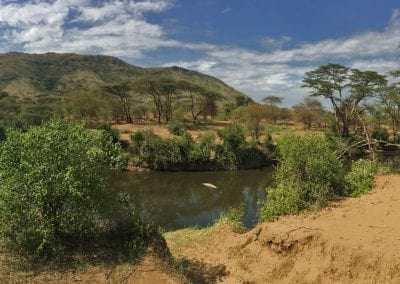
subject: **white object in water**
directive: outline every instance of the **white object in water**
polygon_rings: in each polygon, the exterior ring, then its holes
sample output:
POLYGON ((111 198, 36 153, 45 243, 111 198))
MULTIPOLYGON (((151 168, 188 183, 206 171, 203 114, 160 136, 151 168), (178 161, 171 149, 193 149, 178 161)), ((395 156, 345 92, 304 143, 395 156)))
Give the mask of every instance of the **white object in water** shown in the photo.
POLYGON ((210 183, 203 183, 204 186, 215 189, 218 187, 210 183))

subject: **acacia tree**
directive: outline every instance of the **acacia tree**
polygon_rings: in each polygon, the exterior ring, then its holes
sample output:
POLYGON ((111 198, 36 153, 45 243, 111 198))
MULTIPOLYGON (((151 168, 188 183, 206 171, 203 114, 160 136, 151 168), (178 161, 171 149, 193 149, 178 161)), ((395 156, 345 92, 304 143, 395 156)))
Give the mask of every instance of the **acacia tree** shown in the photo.
POLYGON ((310 129, 313 123, 316 122, 321 121, 323 118, 325 111, 321 103, 318 99, 311 97, 306 97, 303 102, 302 102, 298 104, 293 107, 295 115, 299 121, 303 122, 306 126, 309 130, 310 129))
POLYGON ((104 91, 118 98, 123 109, 127 123, 133 123, 133 120, 131 114, 131 106, 133 94, 133 91, 131 87, 126 83, 122 83, 122 84, 106 86, 104 87, 104 91))
POLYGON ((262 102, 267 105, 274 106, 276 106, 282 103, 283 99, 282 97, 276 96, 270 95, 272 96, 267 96, 262 99, 262 102))
POLYGON ((172 105, 175 100, 178 93, 179 88, 178 86, 179 82, 175 80, 167 78, 157 78, 149 77, 137 80, 134 85, 137 90, 144 95, 150 96, 152 98, 156 111, 157 119, 160 125, 163 117, 167 123, 172 119, 172 105))
POLYGON ((263 105, 254 103, 247 106, 243 106, 238 108, 234 113, 233 117, 237 123, 238 123, 244 127, 248 133, 255 141, 259 141, 262 129, 261 121, 268 117, 268 110, 269 112, 268 106, 263 105))
POLYGON ((192 117, 193 123, 197 123, 199 116, 205 116, 214 114, 216 109, 216 101, 220 100, 222 97, 219 93, 207 89, 198 85, 190 83, 186 81, 181 82, 179 87, 185 95, 186 94, 189 101, 189 109, 192 117))
MULTIPOLYGON (((383 89, 380 97, 380 101, 379 109, 383 111, 390 120, 392 131, 395 136, 400 128, 400 83, 393 83, 383 89)), ((400 77, 400 71, 396 71, 391 73, 394 77, 400 77)))
POLYGON ((334 112, 337 132, 340 136, 345 137, 349 136, 349 130, 351 122, 357 115, 359 111, 361 102, 377 93, 386 83, 385 77, 373 71, 361 71, 357 69, 353 69, 337 64, 330 64, 321 66, 314 70, 306 73, 302 86, 307 87, 312 89, 311 96, 321 96, 326 98, 331 102, 334 112))

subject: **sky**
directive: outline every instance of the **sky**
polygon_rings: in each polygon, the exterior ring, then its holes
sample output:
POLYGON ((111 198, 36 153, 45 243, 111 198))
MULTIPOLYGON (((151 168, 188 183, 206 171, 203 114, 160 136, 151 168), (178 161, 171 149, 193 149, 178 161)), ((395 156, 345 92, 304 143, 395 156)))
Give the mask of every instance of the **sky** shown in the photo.
POLYGON ((373 70, 384 74, 400 68, 400 0, 135 0, 50 0, 46 1, 32 0, 0 0, 0 53, 13 51, 34 53, 57 52, 68 52, 90 54, 100 54, 116 56, 132 64, 142 66, 179 66, 215 76, 258 101, 267 96, 280 96, 284 98, 284 105, 290 106, 300 102, 310 91, 300 87, 305 73, 327 63, 337 63, 363 70, 373 70))

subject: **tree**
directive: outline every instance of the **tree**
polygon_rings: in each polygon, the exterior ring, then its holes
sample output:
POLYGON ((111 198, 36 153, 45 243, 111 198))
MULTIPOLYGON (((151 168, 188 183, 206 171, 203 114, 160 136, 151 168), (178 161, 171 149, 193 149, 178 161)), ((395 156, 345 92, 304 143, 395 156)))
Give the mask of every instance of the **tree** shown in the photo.
POLYGON ((99 131, 87 131, 83 126, 56 120, 39 127, 33 127, 25 132, 14 130, 7 131, 7 139, 0 144, 0 235, 3 242, 11 248, 22 253, 37 255, 50 255, 57 254, 68 246, 68 241, 94 236, 104 224, 98 221, 105 215, 104 210, 108 168, 120 162, 120 150, 119 146, 110 142, 112 138, 99 131))
POLYGON ((377 93, 386 82, 385 77, 373 71, 367 71, 363 72, 357 69, 350 69, 344 66, 337 64, 328 64, 319 67, 313 71, 307 72, 303 81, 303 87, 307 87, 312 89, 311 96, 321 96, 326 98, 331 102, 335 117, 336 129, 340 136, 345 137, 349 136, 349 130, 351 122, 357 115, 361 102, 377 93))
POLYGON ((193 123, 197 123, 199 116, 203 116, 212 115, 216 112, 216 101, 221 99, 223 97, 219 93, 212 91, 198 85, 190 83, 186 81, 182 81, 179 87, 187 96, 189 100, 189 108, 193 123))
POLYGON ((172 119, 172 106, 175 99, 178 93, 179 87, 179 81, 167 78, 160 78, 148 77, 146 78, 142 78, 138 80, 134 83, 135 87, 141 94, 150 96, 152 98, 156 111, 157 119, 160 125, 163 117, 167 123, 172 119))
POLYGON ((244 95, 239 95, 235 97, 236 105, 236 107, 245 106, 246 106, 253 101, 248 97, 244 95))
POLYGON ((309 129, 311 128, 313 123, 322 121, 325 111, 320 101, 315 98, 311 97, 306 97, 303 102, 293 107, 296 116, 298 120, 304 123, 307 127, 309 129))
POLYGON ((247 130, 247 134, 253 137, 254 141, 258 141, 262 130, 261 121, 267 117, 268 117, 268 107, 264 105, 254 103, 247 106, 240 107, 234 112, 233 117, 237 123, 242 124, 243 128, 247 130))
POLYGON ((111 110, 107 101, 101 94, 93 92, 77 92, 67 97, 67 100, 65 104, 65 110, 67 114, 75 119, 80 120, 88 118, 96 120, 104 119, 108 118, 111 114, 111 110))
MULTIPOLYGON (((395 82, 384 88, 381 94, 379 104, 377 108, 380 109, 389 117, 392 130, 394 135, 396 135, 400 128, 400 83, 395 82)), ((400 71, 391 72, 394 77, 400 77, 400 71)))
POLYGON ((282 97, 276 96, 267 96, 263 98, 262 101, 264 103, 271 106, 276 106, 282 103, 283 99, 282 97))
POLYGON ((132 117, 131 114, 131 107, 133 92, 131 87, 126 83, 121 83, 123 84, 105 86, 104 89, 105 92, 110 94, 118 98, 124 111, 127 123, 133 123, 132 117))

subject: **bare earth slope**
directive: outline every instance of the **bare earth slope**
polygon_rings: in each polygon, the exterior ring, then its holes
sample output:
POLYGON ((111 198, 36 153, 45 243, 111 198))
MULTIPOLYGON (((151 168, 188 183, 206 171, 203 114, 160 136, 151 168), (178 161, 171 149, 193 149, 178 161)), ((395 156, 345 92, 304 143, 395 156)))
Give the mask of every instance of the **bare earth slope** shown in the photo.
POLYGON ((183 230, 166 234, 167 241, 174 256, 182 260, 190 277, 197 282, 211 283, 221 281, 227 283, 391 283, 400 283, 400 176, 377 176, 375 190, 364 196, 337 202, 331 207, 317 213, 282 218, 276 222, 261 224, 246 234, 234 234, 226 227, 218 227, 203 233, 197 232, 195 237, 183 237, 190 236, 187 230, 183 230))
MULTIPOLYGON (((174 257, 178 259, 188 279, 195 283, 374 283, 400 283, 400 176, 377 176, 375 189, 371 193, 361 197, 341 201, 326 209, 314 214, 284 217, 274 223, 264 223, 244 234, 234 233, 228 225, 222 225, 204 229, 186 229, 164 234, 174 257)), ((73 282, 90 283, 185 283, 184 279, 172 268, 163 261, 150 255, 146 257, 137 265, 101 266, 80 270, 29 273, 2 268, 5 255, 0 254, 0 283, 14 282, 39 283, 69 283, 73 282)))

